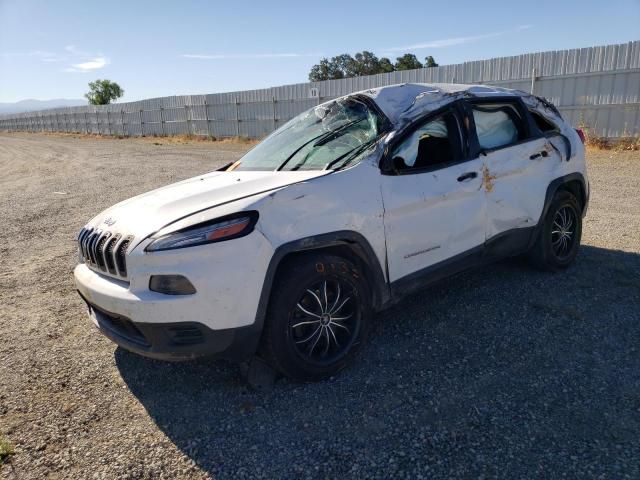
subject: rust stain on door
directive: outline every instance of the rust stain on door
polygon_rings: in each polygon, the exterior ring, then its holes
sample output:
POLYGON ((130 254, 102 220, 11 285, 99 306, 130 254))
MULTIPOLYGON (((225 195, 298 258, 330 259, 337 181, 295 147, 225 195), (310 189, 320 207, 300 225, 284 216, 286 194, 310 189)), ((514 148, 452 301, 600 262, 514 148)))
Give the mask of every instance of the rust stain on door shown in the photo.
POLYGON ((496 178, 496 176, 490 174, 489 170, 485 164, 482 171, 483 175, 483 185, 485 189, 485 191, 489 193, 493 191, 494 182, 493 184, 493 182, 496 178))

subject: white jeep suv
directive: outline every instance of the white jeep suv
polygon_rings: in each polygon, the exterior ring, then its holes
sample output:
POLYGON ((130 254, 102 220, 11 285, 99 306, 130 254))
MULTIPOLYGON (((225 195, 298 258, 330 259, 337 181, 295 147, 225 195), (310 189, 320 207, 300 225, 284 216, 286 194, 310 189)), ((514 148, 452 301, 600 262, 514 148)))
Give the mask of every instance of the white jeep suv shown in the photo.
POLYGON ((284 375, 301 381, 328 377, 347 365, 364 341, 372 314, 435 280, 507 256, 527 254, 537 266, 554 271, 567 267, 577 255, 589 193, 581 132, 570 127, 550 102, 522 92, 491 87, 448 84, 402 84, 358 92, 317 106, 292 119, 234 163, 215 171, 128 199, 99 214, 80 231, 78 238, 80 261, 74 272, 78 291, 87 304, 93 322, 107 337, 128 350, 150 357, 172 360, 214 355, 240 361, 257 355, 284 375))

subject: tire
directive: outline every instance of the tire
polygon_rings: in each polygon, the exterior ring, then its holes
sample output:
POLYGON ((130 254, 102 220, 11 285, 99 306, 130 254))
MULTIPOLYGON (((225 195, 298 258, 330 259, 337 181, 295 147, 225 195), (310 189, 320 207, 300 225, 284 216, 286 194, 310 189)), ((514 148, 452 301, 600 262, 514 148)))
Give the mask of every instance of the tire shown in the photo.
POLYGON ((318 253, 293 257, 278 274, 273 287, 259 351, 264 360, 284 376, 297 381, 318 381, 334 375, 348 365, 366 339, 371 312, 371 295, 364 277, 356 264, 347 259, 335 255, 318 253))
POLYGON ((534 266, 540 269, 548 271, 557 271, 565 269, 574 261, 580 246, 582 230, 582 208, 576 197, 569 192, 563 190, 556 193, 544 219, 535 242, 529 253, 529 257, 534 266))

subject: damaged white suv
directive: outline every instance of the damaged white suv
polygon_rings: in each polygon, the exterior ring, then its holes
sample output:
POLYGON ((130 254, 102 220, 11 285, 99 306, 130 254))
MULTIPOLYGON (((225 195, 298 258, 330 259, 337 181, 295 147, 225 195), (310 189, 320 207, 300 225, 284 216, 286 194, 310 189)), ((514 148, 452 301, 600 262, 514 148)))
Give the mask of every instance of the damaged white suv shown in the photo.
POLYGON ((549 102, 522 92, 485 86, 404 84, 363 91, 324 103, 292 119, 236 162, 218 170, 129 199, 99 214, 80 231, 78 238, 80 261, 74 272, 77 288, 98 328, 120 346, 144 356, 170 360, 214 355, 240 361, 258 355, 285 376, 300 380, 322 379, 345 367, 362 344, 373 313, 437 279, 507 256, 528 254, 537 266, 554 271, 567 267, 577 255, 589 194, 581 132, 572 129, 549 102))

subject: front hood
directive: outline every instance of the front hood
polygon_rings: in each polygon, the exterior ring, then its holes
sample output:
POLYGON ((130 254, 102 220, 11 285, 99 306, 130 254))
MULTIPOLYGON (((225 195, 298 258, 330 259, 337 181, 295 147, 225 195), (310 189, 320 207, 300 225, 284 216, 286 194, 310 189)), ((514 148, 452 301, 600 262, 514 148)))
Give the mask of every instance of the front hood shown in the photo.
POLYGON ((286 172, 262 171, 220 172, 216 171, 179 182, 145 193, 119 203, 97 215, 89 222, 88 227, 133 236, 136 243, 162 228, 182 218, 198 212, 240 199, 266 192, 328 174, 328 171, 302 171, 286 172))

